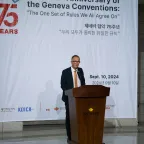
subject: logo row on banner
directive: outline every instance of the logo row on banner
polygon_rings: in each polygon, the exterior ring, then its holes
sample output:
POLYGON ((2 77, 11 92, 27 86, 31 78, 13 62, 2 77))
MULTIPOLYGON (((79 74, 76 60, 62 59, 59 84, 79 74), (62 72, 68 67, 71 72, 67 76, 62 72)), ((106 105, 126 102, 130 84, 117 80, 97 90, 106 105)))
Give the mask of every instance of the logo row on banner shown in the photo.
MULTIPOLYGON (((36 110, 31 107, 19 107, 17 108, 0 108, 0 112, 34 112, 32 111, 36 110)), ((48 111, 55 110, 53 111, 65 110, 65 107, 58 107, 60 108, 56 107, 54 108, 50 108, 52 109, 48 108, 44 110, 47 111, 48 111)), ((39 109, 40 112, 43 110, 39 109)))
MULTIPOLYGON (((34 112, 32 111, 36 110, 31 107, 20 107, 16 108, 0 108, 0 112, 2 113, 13 112, 21 112, 19 113, 24 112, 34 112)), ((61 111, 65 110, 65 107, 55 107, 53 108, 47 108, 43 110, 47 112, 54 111, 61 111)), ((106 108, 106 110, 110 110, 114 108, 114 105, 107 105, 106 108)), ((42 107, 40 106, 39 110, 40 112, 43 111, 42 107)))

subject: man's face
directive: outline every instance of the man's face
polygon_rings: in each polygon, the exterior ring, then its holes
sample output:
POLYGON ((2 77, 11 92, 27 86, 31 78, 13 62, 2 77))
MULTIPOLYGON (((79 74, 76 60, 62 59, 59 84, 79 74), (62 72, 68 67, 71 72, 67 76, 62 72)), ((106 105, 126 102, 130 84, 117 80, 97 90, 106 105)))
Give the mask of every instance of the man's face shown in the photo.
POLYGON ((79 67, 80 62, 80 58, 78 57, 74 57, 71 62, 73 68, 76 69, 79 67))

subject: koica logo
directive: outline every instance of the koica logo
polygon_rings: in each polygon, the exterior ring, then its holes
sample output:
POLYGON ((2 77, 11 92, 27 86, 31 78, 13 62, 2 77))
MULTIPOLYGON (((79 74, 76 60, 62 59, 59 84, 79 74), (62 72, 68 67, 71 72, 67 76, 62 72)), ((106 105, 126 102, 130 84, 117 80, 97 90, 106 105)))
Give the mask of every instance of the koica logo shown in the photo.
MULTIPOLYGON (((18 29, 15 29, 16 26, 18 22, 18 14, 16 12, 12 12, 16 9, 17 9, 17 4, 10 4, 6 4, 0 3, 0 34, 18 34, 18 29), (7 28, 2 28, 2 26, 5 27, 7 28)), ((15 0, 15 1, 15 3, 18 1, 15 0)))
POLYGON ((18 107, 18 112, 31 112, 33 109, 30 107, 18 107))

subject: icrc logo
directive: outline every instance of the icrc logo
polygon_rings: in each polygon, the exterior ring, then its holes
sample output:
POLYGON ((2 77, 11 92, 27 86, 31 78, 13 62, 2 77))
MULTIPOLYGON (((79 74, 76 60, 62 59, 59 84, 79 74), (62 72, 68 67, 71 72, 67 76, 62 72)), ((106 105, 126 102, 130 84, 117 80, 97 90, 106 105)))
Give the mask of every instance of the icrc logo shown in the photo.
POLYGON ((20 0, 13 0, 11 1, 15 4, 4 3, 0 3, 0 34, 18 34, 18 28, 17 30, 16 26, 18 23, 18 13, 16 12, 17 6, 17 4, 16 3, 20 0))

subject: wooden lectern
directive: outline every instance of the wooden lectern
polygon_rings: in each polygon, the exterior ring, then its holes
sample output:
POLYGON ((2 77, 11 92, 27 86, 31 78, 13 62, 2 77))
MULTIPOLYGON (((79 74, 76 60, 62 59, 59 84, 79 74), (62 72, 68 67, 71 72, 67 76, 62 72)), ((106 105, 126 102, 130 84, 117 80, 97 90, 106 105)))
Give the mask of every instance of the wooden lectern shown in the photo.
POLYGON ((104 120, 105 114, 106 100, 106 96, 109 96, 110 90, 110 88, 108 87, 103 86, 99 85, 85 85, 87 86, 82 86, 78 88, 76 88, 69 90, 65 91, 65 94, 68 95, 69 105, 70 120, 71 134, 71 143, 74 144, 102 144, 103 138, 104 120))

